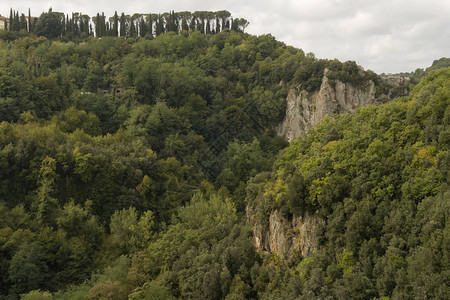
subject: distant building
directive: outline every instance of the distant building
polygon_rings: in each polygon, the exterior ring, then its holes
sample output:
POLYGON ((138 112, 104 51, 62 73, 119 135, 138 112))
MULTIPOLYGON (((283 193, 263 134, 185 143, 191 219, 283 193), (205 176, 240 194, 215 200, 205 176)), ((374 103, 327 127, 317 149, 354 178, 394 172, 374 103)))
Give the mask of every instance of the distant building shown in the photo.
POLYGON ((4 30, 6 27, 9 28, 9 18, 5 18, 7 17, 0 16, 0 30, 4 30))

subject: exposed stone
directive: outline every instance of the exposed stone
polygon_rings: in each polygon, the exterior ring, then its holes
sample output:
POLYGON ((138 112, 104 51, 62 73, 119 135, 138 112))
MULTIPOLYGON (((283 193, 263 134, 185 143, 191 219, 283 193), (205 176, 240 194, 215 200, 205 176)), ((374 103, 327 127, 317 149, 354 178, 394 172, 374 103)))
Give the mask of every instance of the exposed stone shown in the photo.
POLYGON ((391 86, 388 93, 387 97, 400 96, 406 96, 408 93, 408 87, 411 81, 410 77, 405 76, 401 76, 391 75, 390 76, 386 76, 382 77, 382 80, 387 84, 391 86))
POLYGON ((247 208, 247 218, 254 226, 254 244, 258 251, 275 252, 285 257, 290 256, 294 250, 300 252, 304 258, 314 251, 319 249, 319 231, 322 224, 324 224, 324 220, 314 215, 305 214, 305 217, 294 217, 290 220, 283 217, 280 212, 276 210, 272 212, 269 218, 269 226, 268 228, 260 224, 255 220, 252 208, 247 208))
POLYGON ((338 80, 330 81, 327 76, 328 69, 325 69, 320 90, 314 93, 310 93, 304 90, 299 86, 290 90, 287 97, 287 106, 285 118, 276 129, 278 134, 290 141, 298 137, 317 125, 322 120, 327 116, 331 116, 338 113, 354 112, 357 108, 370 105, 375 105, 384 102, 386 96, 378 98, 375 95, 376 90, 375 85, 372 81, 368 80, 363 85, 356 87, 349 83, 345 83, 338 80))
POLYGON ((404 76, 388 75, 390 76, 386 76, 382 77, 382 80, 388 84, 390 85, 397 86, 408 86, 411 80, 410 77, 404 76))
MULTIPOLYGON (((310 93, 302 89, 300 85, 290 90, 287 97, 287 105, 285 118, 277 128, 277 133, 290 141, 305 133, 316 125, 327 116, 332 116, 339 113, 353 113, 357 108, 372 105, 376 105, 386 102, 391 94, 377 97, 375 83, 369 80, 357 86, 337 80, 330 80, 327 76, 329 70, 325 68, 320 89, 314 93, 310 93)), ((320 235, 320 229, 325 221, 316 215, 306 214, 302 217, 294 217, 287 219, 277 210, 272 211, 267 223, 261 224, 257 220, 254 209, 250 205, 247 209, 247 219, 254 227, 254 244, 258 251, 275 252, 285 257, 289 257, 295 251, 299 251, 305 258, 320 247, 319 239, 320 235)), ((404 89, 409 83, 409 77, 392 76, 384 79, 391 88, 404 89)), ((359 69, 362 77, 364 71, 361 67, 359 69)))

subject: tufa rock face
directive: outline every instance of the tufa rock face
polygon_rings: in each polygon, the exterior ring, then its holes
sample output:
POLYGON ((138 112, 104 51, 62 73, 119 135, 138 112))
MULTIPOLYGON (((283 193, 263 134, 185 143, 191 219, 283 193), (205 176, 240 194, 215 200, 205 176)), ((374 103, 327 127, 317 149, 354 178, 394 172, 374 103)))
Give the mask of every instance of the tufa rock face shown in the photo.
POLYGON ((258 251, 275 252, 286 257, 290 256, 294 250, 300 252, 304 258, 314 251, 319 249, 319 232, 321 227, 325 222, 321 218, 307 214, 303 217, 294 217, 290 220, 283 217, 279 211, 275 210, 270 215, 268 228, 260 224, 255 220, 252 209, 248 206, 247 211, 247 217, 254 227, 254 244, 258 251))
POLYGON ((411 82, 410 78, 406 76, 402 76, 390 75, 391 76, 386 76, 382 77, 383 82, 384 82, 392 87, 390 88, 387 97, 392 98, 396 96, 404 96, 408 95, 408 90, 407 88, 411 82))
POLYGON ((387 97, 376 98, 375 94, 376 90, 373 82, 369 80, 359 87, 355 87, 349 83, 344 83, 340 81, 330 81, 327 76, 328 69, 325 69, 320 90, 314 93, 310 93, 297 87, 290 90, 287 97, 287 106, 285 118, 276 128, 277 134, 290 141, 305 133, 310 129, 317 125, 323 118, 339 113, 353 112, 360 107, 382 103, 387 97))
POLYGON ((388 84, 392 86, 400 86, 405 87, 409 85, 411 81, 410 77, 404 76, 392 75, 388 75, 390 76, 386 76, 382 77, 382 80, 388 84))

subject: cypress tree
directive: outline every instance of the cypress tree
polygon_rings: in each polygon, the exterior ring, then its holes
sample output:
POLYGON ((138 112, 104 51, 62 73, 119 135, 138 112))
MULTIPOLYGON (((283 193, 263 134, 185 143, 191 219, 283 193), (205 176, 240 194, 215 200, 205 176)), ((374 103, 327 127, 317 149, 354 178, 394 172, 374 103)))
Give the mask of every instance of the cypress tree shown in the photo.
POLYGON ((19 17, 19 13, 18 10, 15 14, 14 19, 14 26, 16 31, 19 31, 21 29, 21 25, 19 17))
POLYGON ((105 12, 102 12, 101 23, 101 29, 102 33, 101 31, 102 36, 105 36, 106 34, 106 19, 104 13, 105 12))
POLYGON ((120 20, 120 35, 121 37, 125 37, 126 33, 126 21, 124 13, 122 13, 119 22, 120 20))
POLYGON ((159 14, 158 17, 158 19, 156 23, 156 36, 157 36, 165 32, 164 23, 164 22, 163 18, 161 14, 159 14))
POLYGON ((20 25, 20 29, 25 29, 27 32, 27 21, 25 15, 22 13, 20 17, 20 21, 19 19, 20 25))
POLYGON ((166 30, 167 32, 174 31, 174 27, 173 16, 172 11, 170 11, 168 17, 168 21, 166 27, 167 27, 166 30))
POLYGON ((85 30, 84 21, 80 12, 79 23, 79 27, 80 33, 83 33, 85 30))
POLYGON ((101 14, 97 13, 95 23, 95 33, 96 37, 99 37, 100 31, 100 15, 101 14))
POLYGON ((172 10, 172 31, 176 32, 177 34, 179 30, 179 25, 178 18, 177 14, 172 10))
POLYGON ((28 16, 28 25, 27 23, 28 27, 28 32, 32 32, 32 22, 30 9, 29 7, 28 16))
POLYGON ((136 35, 136 29, 134 20, 132 18, 130 26, 130 35, 131 37, 135 37, 136 35))
POLYGON ((141 16, 139 23, 139 33, 141 37, 145 37, 147 33, 147 23, 146 25, 145 20, 143 16, 141 16))
POLYGON ((75 25, 73 15, 72 13, 72 17, 69 22, 70 26, 70 29, 69 34, 72 38, 74 37, 75 29, 75 25))
POLYGON ((80 33, 79 28, 79 22, 78 13, 74 14, 73 12, 72 14, 73 26, 73 32, 75 37, 79 37, 80 33))
POLYGON ((70 38, 71 28, 70 19, 67 13, 65 21, 66 23, 65 28, 66 26, 66 37, 70 38))
POLYGON ((118 36, 118 19, 119 21, 118 15, 116 10, 113 18, 113 24, 112 35, 116 37, 118 36))
POLYGON ((9 19, 10 25, 10 31, 11 31, 15 30, 14 25, 14 17, 12 7, 10 10, 10 15, 9 19))
POLYGON ((87 35, 90 35, 91 33, 90 18, 90 17, 86 15, 85 18, 85 31, 87 35))
POLYGON ((160 27, 160 33, 162 34, 166 32, 167 32, 167 27, 168 23, 167 25, 164 21, 163 15, 160 15, 159 25, 160 27))

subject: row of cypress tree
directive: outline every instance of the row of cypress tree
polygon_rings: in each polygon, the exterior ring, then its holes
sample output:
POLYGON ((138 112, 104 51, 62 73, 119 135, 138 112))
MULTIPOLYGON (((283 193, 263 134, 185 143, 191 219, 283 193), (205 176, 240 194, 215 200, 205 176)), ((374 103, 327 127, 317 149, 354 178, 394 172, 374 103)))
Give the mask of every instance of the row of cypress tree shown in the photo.
POLYGON ((22 29, 27 30, 25 31, 31 32, 36 23, 37 19, 38 18, 32 18, 31 15, 30 8, 28 11, 28 20, 24 13, 19 14, 19 12, 14 10, 11 7, 9 18, 9 22, 5 22, 5 30, 14 31, 19 31, 22 29), (30 22, 27 21, 30 20, 30 22))
POLYGON ((12 31, 20 31, 21 29, 51 38, 62 37, 72 38, 83 37, 94 35, 98 37, 109 36, 132 37, 138 37, 138 36, 151 38, 166 32, 198 31, 203 34, 214 34, 228 29, 236 31, 243 32, 248 25, 247 19, 239 18, 233 18, 230 12, 224 10, 215 12, 205 11, 197 11, 192 13, 187 11, 179 12, 172 11, 161 14, 155 14, 151 13, 147 14, 136 13, 130 16, 123 13, 119 16, 117 12, 111 17, 107 18, 104 13, 99 13, 91 18, 88 14, 74 13, 70 16, 60 12, 53 12, 50 7, 49 11, 41 14, 39 20, 31 17, 30 9, 28 12, 28 19, 33 21, 28 23, 27 19, 23 13, 19 17, 19 13, 11 9, 10 16, 10 20, 12 20, 6 29, 12 31))

